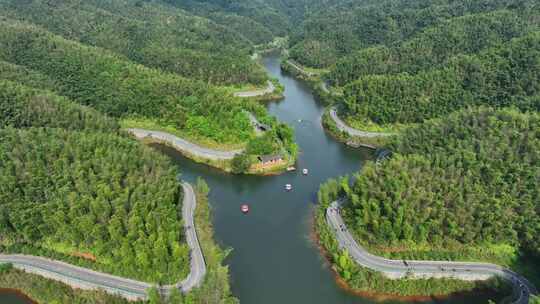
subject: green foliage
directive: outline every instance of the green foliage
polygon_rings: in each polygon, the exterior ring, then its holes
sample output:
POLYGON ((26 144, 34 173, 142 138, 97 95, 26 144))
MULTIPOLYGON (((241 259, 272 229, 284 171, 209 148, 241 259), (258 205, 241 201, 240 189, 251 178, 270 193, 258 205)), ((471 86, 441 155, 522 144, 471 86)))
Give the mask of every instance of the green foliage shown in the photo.
POLYGON ((79 103, 91 106, 105 114, 115 117, 138 117, 155 121, 165 126, 170 125, 191 135, 195 138, 206 138, 217 142, 236 143, 244 142, 251 137, 253 132, 248 119, 242 111, 248 102, 236 99, 220 90, 215 89, 204 83, 190 80, 134 64, 114 54, 98 48, 87 47, 75 42, 69 41, 27 24, 12 21, 2 23, 0 38, 3 46, 0 52, 0 59, 34 70, 54 80, 57 85, 54 89, 58 94, 68 97, 79 103))
POLYGON ((354 118, 367 119, 378 124, 407 123, 417 123, 435 117, 441 117, 455 111, 471 105, 488 105, 494 107, 516 106, 525 111, 540 111, 540 31, 514 39, 495 48, 488 49, 476 55, 461 55, 453 58, 443 68, 423 71, 414 75, 405 73, 392 75, 369 75, 354 82, 346 87, 345 92, 344 113, 354 118))
POLYGON ((434 295, 443 295, 471 290, 479 288, 498 288, 501 284, 497 281, 484 283, 486 284, 449 279, 415 279, 391 280, 379 273, 359 266, 351 260, 347 252, 344 252, 339 249, 334 234, 328 226, 325 219, 325 212, 330 203, 345 195, 350 192, 348 177, 347 178, 332 179, 321 185, 318 194, 319 207, 315 215, 316 227, 320 244, 330 253, 329 257, 335 268, 340 275, 352 289, 373 292, 403 296, 434 295))
POLYGON ((523 114, 513 110, 495 110, 488 108, 462 110, 441 120, 429 121, 420 126, 408 129, 401 135, 391 141, 390 148, 399 154, 381 165, 367 164, 357 177, 351 191, 345 192, 349 203, 343 213, 352 232, 362 241, 380 247, 399 248, 399 244, 426 244, 428 248, 465 245, 470 246, 477 245, 486 247, 491 244, 507 244, 535 254, 540 255, 540 217, 538 213, 540 199, 538 190, 540 150, 540 117, 536 114, 523 114))
POLYGON ((106 117, 94 110, 74 103, 63 97, 58 96, 48 91, 37 90, 9 81, 0 80, 0 126, 11 126, 16 128, 37 127, 43 126, 61 128, 73 130, 86 130, 107 131, 118 132, 118 124, 113 120, 106 117))
POLYGON ((249 142, 245 152, 252 155, 265 155, 275 153, 273 152, 278 151, 279 147, 278 143, 275 140, 271 133, 266 133, 261 136, 255 138, 249 142))
POLYGON ((242 154, 238 154, 233 158, 232 163, 232 172, 236 174, 243 173, 248 171, 251 165, 251 159, 249 155, 245 153, 240 153, 242 154))
POLYGON ((59 129, 38 129, 32 128, 21 130, 8 128, 0 130, 0 173, 0 207, 3 249, 9 251, 46 254, 50 251, 70 256, 85 253, 93 254, 97 261, 89 265, 96 269, 151 282, 176 282, 184 278, 189 271, 189 249, 184 239, 180 213, 182 194, 181 188, 176 180, 176 173, 166 158, 135 142, 112 134, 100 133, 76 132, 59 129))
POLYGON ((425 30, 414 37, 396 45, 371 47, 362 49, 338 61, 327 78, 336 85, 343 86, 360 78, 372 75, 387 75, 407 72, 412 74, 446 65, 451 58, 461 54, 473 55, 486 49, 494 48, 515 38, 525 35, 530 32, 539 29, 540 21, 532 16, 539 14, 538 9, 523 11, 503 10, 479 14, 468 15, 447 20, 425 30))
POLYGON ((57 88, 57 84, 50 78, 44 75, 32 70, 30 70, 22 66, 15 65, 4 61, 0 61, 0 79, 14 82, 19 83, 24 83, 26 86, 46 90, 53 90, 57 88))
POLYGON ((414 0, 410 1, 394 0, 368 1, 334 1, 325 5, 319 10, 308 16, 301 26, 296 29, 291 37, 291 56, 300 63, 314 67, 326 67, 334 65, 337 60, 354 52, 368 47, 380 45, 389 47, 410 39, 427 28, 434 27, 457 17, 506 9, 525 11, 533 9, 536 3, 532 0, 519 1, 499 0, 466 1, 436 0, 414 0))
POLYGON ((163 304, 163 302, 161 298, 161 296, 157 288, 155 287, 153 287, 149 289, 148 294, 148 300, 149 304, 163 304))
POLYGON ((8 263, 9 264, 0 264, 0 274, 5 274, 9 272, 13 269, 13 265, 8 263))
POLYGON ((87 45, 105 48, 144 65, 179 74, 185 77, 197 79, 216 84, 240 84, 244 83, 263 84, 267 78, 263 70, 249 58, 250 44, 236 32, 220 26, 206 19, 196 17, 184 11, 157 1, 104 1, 90 0, 73 5, 73 1, 65 0, 55 1, 53 5, 49 1, 41 0, 26 2, 7 0, 0 2, 0 10, 5 17, 30 22, 71 40, 75 40, 87 45))
POLYGON ((234 29, 254 43, 259 44, 268 43, 272 41, 275 36, 285 36, 290 27, 289 21, 285 11, 276 10, 276 4, 281 1, 245 0, 230 1, 216 0, 165 0, 163 1, 191 12, 197 15, 206 17, 228 28, 234 29))
POLYGON ((52 280, 47 280, 38 275, 30 274, 14 269, 0 275, 0 288, 17 289, 38 303, 57 304, 143 304, 139 301, 131 302, 127 300, 107 294, 101 291, 85 291, 78 289, 72 289, 68 286, 62 283, 52 280))

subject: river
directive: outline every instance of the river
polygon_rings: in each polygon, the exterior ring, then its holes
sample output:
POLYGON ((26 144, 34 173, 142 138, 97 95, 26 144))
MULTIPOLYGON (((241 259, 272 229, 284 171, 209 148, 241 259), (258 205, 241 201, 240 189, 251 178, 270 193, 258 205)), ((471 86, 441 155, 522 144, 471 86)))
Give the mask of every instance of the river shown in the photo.
MULTIPOLYGON (((234 248, 227 262, 230 267, 233 293, 245 304, 331 304, 374 303, 374 301, 353 295, 339 288, 327 263, 312 240, 312 211, 315 206, 317 189, 327 178, 342 176, 359 170, 364 162, 372 158, 373 152, 366 149, 354 149, 337 142, 324 132, 320 121, 324 106, 317 102, 306 85, 287 75, 281 73, 278 56, 270 55, 264 58, 264 64, 269 73, 285 86, 285 100, 268 104, 269 112, 295 129, 296 138, 301 150, 297 166, 299 171, 276 176, 263 177, 229 175, 201 164, 194 163, 168 147, 157 145, 152 146, 172 158, 180 167, 184 179, 194 183, 197 177, 205 178, 210 187, 210 194, 216 238, 222 246, 234 248), (240 212, 240 206, 245 203, 250 205, 250 213, 245 215, 240 212), (293 191, 285 192, 283 186, 288 183, 293 184, 293 191), (301 168, 309 168, 309 176, 303 176, 301 172, 301 168)), ((468 295, 445 300, 437 300, 430 303, 486 303, 486 296, 468 295)), ((5 298, 0 295, 0 303, 21 304, 26 302, 5 298)), ((388 301, 384 303, 402 303, 398 301, 388 301)))

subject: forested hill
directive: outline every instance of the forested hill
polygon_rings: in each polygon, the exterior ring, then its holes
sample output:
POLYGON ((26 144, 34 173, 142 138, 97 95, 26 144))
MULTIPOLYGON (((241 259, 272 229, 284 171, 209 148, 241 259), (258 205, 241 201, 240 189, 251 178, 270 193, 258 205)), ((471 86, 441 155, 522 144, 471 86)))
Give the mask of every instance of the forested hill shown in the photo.
MULTIPOLYGON (((189 249, 184 240, 180 214, 182 190, 176 178, 177 171, 164 156, 141 144, 122 135, 116 121, 94 110, 77 104, 52 92, 25 86, 13 81, 18 76, 33 73, 16 66, 3 63, 2 75, 12 80, 0 80, 0 251, 47 256, 103 271, 151 282, 175 282, 184 278, 189 271, 189 249)), ((33 74, 35 79, 42 81, 44 77, 33 74)))
POLYGON ((19 128, 40 127, 62 128, 69 130, 88 130, 115 133, 119 131, 118 123, 114 120, 105 116, 93 109, 76 104, 64 97, 59 96, 49 91, 40 90, 25 86, 15 82, 0 79, 0 125, 2 128, 9 127, 19 128))
POLYGON ((312 67, 323 67, 330 71, 322 75, 324 79, 344 93, 340 101, 340 115, 350 125, 359 129, 368 129, 392 128, 450 114, 467 106, 484 105, 495 107, 514 106, 524 111, 540 111, 540 18, 540 4, 533 0, 512 1, 502 0, 463 1, 416 1, 386 0, 382 1, 339 2, 327 10, 322 10, 310 16, 292 37, 290 56, 297 61, 312 67))
POLYGON ((191 80, 135 64, 116 54, 102 49, 86 46, 50 33, 34 26, 11 20, 3 20, 0 32, 0 59, 37 72, 53 80, 56 85, 49 89, 80 103, 94 108, 110 116, 124 118, 128 117, 154 121, 173 126, 194 138, 209 139, 216 141, 238 143, 249 139, 253 131, 246 116, 243 112, 243 101, 238 100, 222 91, 198 81, 191 80))
POLYGON ((141 1, 103 1, 93 0, 85 1, 65 0, 53 1, 35 0, 29 1, 1 0, 0 5, 0 16, 35 24, 69 40, 74 40, 87 45, 102 47, 122 55, 130 60, 152 67, 179 74, 185 77, 202 80, 215 84, 264 84, 267 78, 262 68, 250 60, 249 56, 253 46, 246 38, 236 32, 207 19, 199 17, 165 3, 141 1))
POLYGON ((347 1, 348 0, 238 0, 234 1, 222 0, 161 0, 164 2, 181 8, 194 14, 208 18, 226 27, 238 32, 251 41, 256 44, 262 44, 270 42, 277 36, 281 37, 288 36, 293 29, 305 20, 309 16, 334 4, 347 1))
POLYGON ((344 110, 351 120, 364 119, 384 125, 398 123, 419 123, 429 118, 440 117, 467 106, 478 105, 490 105, 494 107, 514 106, 524 111, 540 111, 540 32, 535 32, 474 55, 461 55, 451 59, 444 67, 423 71, 413 75, 405 73, 399 74, 371 75, 361 78, 345 87, 344 110))
POLYGON ((2 232, 0 247, 2 251, 27 252, 31 254, 50 255, 64 259, 83 255, 97 261, 88 265, 111 273, 154 282, 166 281, 171 283, 183 279, 189 272, 189 249, 184 240, 180 214, 182 191, 176 179, 175 170, 163 156, 129 139, 106 133, 74 132, 61 129, 8 129, 0 129, 0 181, 0 228, 2 232))
MULTIPOLYGON (((418 127, 410 129, 393 140, 389 147, 396 153, 394 158, 379 165, 369 164, 357 175, 353 188, 344 187, 349 203, 344 212, 352 231, 360 239, 374 248, 389 253, 385 248, 404 248, 401 254, 408 258, 419 258, 431 253, 431 258, 474 259, 497 261, 505 264, 514 262, 516 250, 540 255, 540 194, 538 186, 540 179, 540 117, 536 114, 524 114, 514 110, 496 110, 488 108, 462 110, 441 120, 432 120, 418 127), (506 250, 503 246, 510 246, 515 250, 506 250)), ((395 250, 399 256, 401 250, 395 250)))
MULTIPOLYGON (((420 0, 403 1, 399 0, 384 0, 382 1, 333 1, 335 5, 327 7, 310 16, 302 25, 295 30, 291 36, 291 56, 298 62, 313 67, 328 67, 336 63, 339 59, 351 54, 355 51, 374 46, 385 46, 389 47, 398 45, 427 29, 433 27, 457 17, 481 13, 486 13, 504 9, 520 11, 530 10, 539 4, 535 0, 523 0, 519 1, 507 0, 456 1, 420 0)), ((477 37, 482 37, 480 32, 477 37)))

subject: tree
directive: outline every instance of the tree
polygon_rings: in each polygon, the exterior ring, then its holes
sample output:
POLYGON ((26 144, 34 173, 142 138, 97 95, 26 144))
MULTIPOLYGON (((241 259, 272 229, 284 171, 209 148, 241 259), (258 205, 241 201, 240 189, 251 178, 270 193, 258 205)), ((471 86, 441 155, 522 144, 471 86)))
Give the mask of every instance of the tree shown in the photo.
POLYGON ((249 155, 245 153, 236 154, 232 161, 231 166, 232 164, 232 171, 237 174, 246 172, 250 168, 251 164, 251 160, 249 155))

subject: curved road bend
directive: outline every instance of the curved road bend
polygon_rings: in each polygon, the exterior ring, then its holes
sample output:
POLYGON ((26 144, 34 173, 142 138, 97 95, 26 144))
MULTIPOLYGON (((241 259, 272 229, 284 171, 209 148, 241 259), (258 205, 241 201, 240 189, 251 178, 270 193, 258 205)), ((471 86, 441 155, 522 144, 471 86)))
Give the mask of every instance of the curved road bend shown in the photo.
MULTIPOLYGON (((11 263, 16 268, 62 282, 75 288, 91 290, 100 289, 108 293, 117 295, 130 300, 147 300, 147 290, 154 285, 148 283, 111 275, 72 265, 62 262, 40 257, 24 255, 6 255, 0 254, 0 263, 11 263)), ((161 287, 162 292, 166 293, 170 293, 172 289, 179 288, 184 292, 189 292, 192 288, 200 286, 206 273, 206 266, 194 226, 194 221, 193 217, 196 206, 196 198, 192 187, 187 183, 183 183, 184 195, 182 210, 182 214, 185 224, 187 242, 191 250, 191 271, 187 278, 178 284, 161 287)))
POLYGON ((237 97, 243 98, 256 97, 262 96, 273 93, 275 89, 275 88, 274 84, 270 81, 266 82, 268 83, 267 88, 259 90, 258 90, 239 92, 234 93, 234 96, 237 97))
POLYGON ((289 59, 288 61, 287 59, 287 63, 292 66, 298 71, 302 74, 308 77, 312 77, 312 76, 316 75, 316 73, 310 72, 305 70, 293 61, 289 59))
POLYGON ((339 130, 348 134, 351 136, 358 137, 373 138, 380 137, 384 137, 394 135, 393 133, 371 132, 359 130, 353 128, 349 126, 344 122, 340 119, 337 113, 337 109, 334 107, 329 108, 329 113, 333 121, 335 122, 338 129, 339 130))
POLYGON ((514 292, 517 299, 512 303, 523 304, 527 304, 531 294, 537 294, 536 288, 523 277, 518 274, 494 264, 485 263, 463 262, 433 261, 414 261, 392 260, 370 254, 370 253, 357 243, 351 234, 347 229, 343 220, 339 212, 340 203, 334 202, 326 209, 326 220, 335 234, 337 240, 340 248, 346 250, 354 261, 362 266, 382 273, 386 276, 392 279, 402 278, 407 276, 411 276, 419 278, 441 278, 445 277, 456 278, 464 280, 485 280, 495 276, 499 276, 511 282, 514 288, 514 292))
POLYGON ((148 130, 136 128, 128 128, 127 131, 139 139, 150 138, 172 145, 172 147, 180 151, 184 151, 197 157, 214 160, 229 160, 235 157, 234 156, 243 152, 241 149, 237 150, 225 151, 211 149, 199 146, 186 140, 165 132, 148 130))

